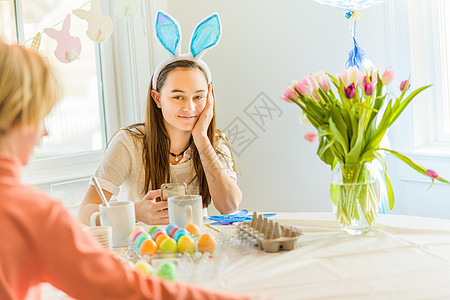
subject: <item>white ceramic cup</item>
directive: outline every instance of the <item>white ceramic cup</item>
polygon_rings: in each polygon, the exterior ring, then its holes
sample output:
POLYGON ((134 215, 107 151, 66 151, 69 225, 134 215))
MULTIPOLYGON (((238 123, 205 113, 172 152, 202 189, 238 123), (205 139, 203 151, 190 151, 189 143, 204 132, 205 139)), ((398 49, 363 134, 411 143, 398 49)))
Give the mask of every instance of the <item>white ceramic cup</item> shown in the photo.
POLYGON ((134 203, 130 201, 119 201, 115 202, 110 202, 108 208, 103 204, 99 204, 99 212, 96 212, 91 215, 90 220, 91 226, 96 226, 96 220, 99 215, 100 217, 100 222, 101 226, 111 226, 112 230, 112 245, 114 248, 121 247, 128 247, 128 242, 129 236, 135 226, 135 212, 134 203))
POLYGON ((201 227, 203 220, 203 206, 202 199, 201 195, 182 195, 178 196, 173 196, 168 198, 168 206, 169 220, 171 224, 174 224, 180 227, 185 227, 188 223, 193 223, 201 227))

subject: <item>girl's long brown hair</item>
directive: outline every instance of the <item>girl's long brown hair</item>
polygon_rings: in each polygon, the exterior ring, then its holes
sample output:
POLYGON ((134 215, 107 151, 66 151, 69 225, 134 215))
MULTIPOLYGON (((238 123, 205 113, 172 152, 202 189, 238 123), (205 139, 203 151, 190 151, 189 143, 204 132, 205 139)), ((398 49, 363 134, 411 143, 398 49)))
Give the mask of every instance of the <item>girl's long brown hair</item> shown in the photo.
MULTIPOLYGON (((142 155, 145 171, 145 185, 143 189, 144 195, 151 189, 158 189, 164 183, 169 183, 171 179, 169 158, 170 140, 164 124, 161 109, 157 107, 156 103, 151 95, 152 85, 150 81, 147 98, 146 116, 145 123, 140 123, 131 125, 126 128, 131 134, 143 142, 143 151, 142 155)), ((194 176, 188 184, 192 182, 195 178, 198 178, 200 194, 202 195, 203 202, 203 206, 207 207, 211 201, 208 185, 202 163, 201 162, 199 150, 193 142, 191 136, 191 141, 193 152, 192 156, 194 176)), ((169 64, 161 71, 158 78, 156 90, 160 92, 166 81, 168 74, 177 68, 186 69, 197 69, 201 71, 206 75, 203 69, 197 63, 187 60, 180 60, 169 64)), ((207 135, 217 154, 223 156, 227 155, 216 148, 217 144, 216 135, 221 135, 228 148, 229 144, 224 135, 222 135, 221 131, 216 129, 215 114, 215 107, 213 116, 207 131, 207 135)), ((231 153, 231 159, 233 163, 232 169, 235 170, 235 162, 231 153)))

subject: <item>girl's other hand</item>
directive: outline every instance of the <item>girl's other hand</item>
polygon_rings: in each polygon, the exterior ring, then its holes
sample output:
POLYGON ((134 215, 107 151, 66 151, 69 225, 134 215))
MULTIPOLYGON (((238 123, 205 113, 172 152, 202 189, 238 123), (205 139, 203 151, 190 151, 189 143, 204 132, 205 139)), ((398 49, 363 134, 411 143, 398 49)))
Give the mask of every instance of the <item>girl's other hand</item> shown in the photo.
POLYGON ((168 208, 167 201, 156 202, 156 198, 161 196, 161 189, 149 191, 143 198, 143 199, 135 203, 136 222, 140 222, 139 221, 149 225, 156 224, 160 224, 162 225, 169 224, 168 212, 168 208))
POLYGON ((195 142, 196 137, 205 136, 206 138, 207 134, 207 131, 213 117, 214 111, 213 109, 214 105, 214 97, 212 93, 213 87, 212 89, 212 84, 208 84, 208 90, 205 108, 204 108, 192 130, 192 134, 195 142))

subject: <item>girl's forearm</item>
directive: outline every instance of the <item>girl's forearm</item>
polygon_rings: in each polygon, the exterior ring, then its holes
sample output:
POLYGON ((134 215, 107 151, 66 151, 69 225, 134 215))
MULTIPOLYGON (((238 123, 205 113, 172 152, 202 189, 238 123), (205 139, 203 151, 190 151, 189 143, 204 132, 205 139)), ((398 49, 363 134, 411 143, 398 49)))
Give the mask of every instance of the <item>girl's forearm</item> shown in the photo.
POLYGON ((207 136, 203 136, 199 137, 194 137, 194 141, 197 147, 206 177, 212 200, 216 209, 223 214, 227 214, 237 210, 242 199, 242 194, 235 180, 229 175, 219 159, 207 136))

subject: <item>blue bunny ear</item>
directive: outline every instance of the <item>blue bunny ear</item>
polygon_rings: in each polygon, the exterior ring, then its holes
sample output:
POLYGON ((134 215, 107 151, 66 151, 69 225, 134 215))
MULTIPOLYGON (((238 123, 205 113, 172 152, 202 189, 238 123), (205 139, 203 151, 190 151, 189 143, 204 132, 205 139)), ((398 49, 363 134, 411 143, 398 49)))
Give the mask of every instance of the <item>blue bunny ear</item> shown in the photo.
POLYGON ((166 14, 161 11, 158 11, 155 24, 155 29, 156 35, 159 40, 166 50, 167 49, 174 56, 178 54, 177 48, 180 43, 181 37, 180 28, 177 22, 170 16, 166 14))
POLYGON ((215 13, 208 17, 200 23, 199 23, 195 29, 191 39, 190 51, 194 58, 203 52, 203 55, 205 50, 214 46, 219 42, 221 35, 221 25, 219 17, 217 13, 215 13))

